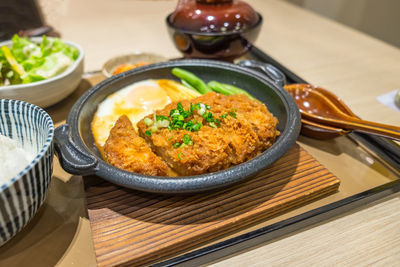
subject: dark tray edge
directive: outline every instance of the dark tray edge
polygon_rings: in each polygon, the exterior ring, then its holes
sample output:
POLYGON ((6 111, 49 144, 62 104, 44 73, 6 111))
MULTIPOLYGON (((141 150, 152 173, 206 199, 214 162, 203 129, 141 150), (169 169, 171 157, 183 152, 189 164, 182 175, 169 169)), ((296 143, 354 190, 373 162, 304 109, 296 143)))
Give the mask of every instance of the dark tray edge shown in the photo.
MULTIPOLYGON (((313 225, 342 214, 351 210, 376 201, 400 191, 400 179, 399 179, 346 198, 276 223, 209 246, 157 263, 151 266, 196 266, 210 262, 244 250, 304 228, 313 225)), ((372 137, 365 134, 357 133, 352 133, 351 137, 369 149, 397 171, 400 171, 400 151, 399 146, 392 142, 379 137, 372 137)), ((253 47, 249 53, 251 56, 260 61, 271 64, 279 69, 286 75, 288 83, 308 83, 277 61, 256 47, 253 47)))

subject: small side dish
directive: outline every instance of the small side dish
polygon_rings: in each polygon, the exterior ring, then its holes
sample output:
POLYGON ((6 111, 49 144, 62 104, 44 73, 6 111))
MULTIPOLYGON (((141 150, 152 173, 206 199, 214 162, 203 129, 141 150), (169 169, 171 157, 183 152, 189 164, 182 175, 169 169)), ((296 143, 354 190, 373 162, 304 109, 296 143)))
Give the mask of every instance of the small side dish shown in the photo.
POLYGON ((139 52, 135 52, 135 53, 117 56, 109 59, 103 66, 102 71, 104 76, 108 77, 130 70, 140 67, 155 63, 166 61, 169 60, 165 57, 157 54, 151 53, 139 52))
POLYGON ((91 126, 95 142, 105 160, 113 166, 129 171, 146 175, 161 176, 182 176, 195 175, 223 170, 251 159, 263 152, 273 144, 280 133, 277 129, 278 120, 270 113, 265 105, 253 97, 244 90, 227 84, 211 81, 207 84, 192 73, 180 68, 173 68, 172 73, 181 79, 182 85, 171 80, 149 80, 138 82, 122 89, 111 95, 99 105, 91 126))
POLYGON ((114 75, 117 74, 133 69, 139 67, 144 66, 152 63, 149 62, 139 62, 135 64, 124 64, 118 65, 115 69, 112 74, 114 75))
POLYGON ((79 56, 79 50, 65 43, 61 40, 57 38, 48 38, 44 35, 39 43, 34 42, 26 38, 14 35, 12 39, 12 44, 10 47, 3 45, 0 50, 0 86, 4 86, 11 85, 31 83, 51 78, 63 72, 70 67, 79 56))

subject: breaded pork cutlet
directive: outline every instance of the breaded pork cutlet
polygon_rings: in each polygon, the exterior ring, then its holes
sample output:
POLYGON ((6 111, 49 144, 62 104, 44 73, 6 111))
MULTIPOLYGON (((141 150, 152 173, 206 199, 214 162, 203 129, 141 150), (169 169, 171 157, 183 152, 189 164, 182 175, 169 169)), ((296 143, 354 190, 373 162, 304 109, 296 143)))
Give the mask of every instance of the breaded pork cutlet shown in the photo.
POLYGON ((111 130, 108 138, 104 146, 104 157, 107 162, 116 167, 129 171, 146 175, 161 176, 166 175, 168 170, 167 166, 159 157, 155 155, 146 143, 144 139, 137 135, 130 120, 127 116, 123 115, 117 121, 111 130))
POLYGON ((256 156, 270 146, 280 133, 276 130, 277 120, 262 103, 256 100, 251 100, 243 95, 227 96, 215 93, 208 93, 189 101, 185 100, 178 103, 172 103, 156 113, 156 121, 169 120, 169 127, 158 127, 154 130, 154 125, 148 122, 155 117, 150 115, 138 123, 139 135, 143 136, 154 152, 159 156, 176 172, 181 175, 192 175, 221 170, 246 161, 256 156), (179 124, 183 117, 186 118, 179 124))
POLYGON ((229 110, 235 109, 239 120, 248 122, 257 136, 262 145, 258 148, 263 151, 271 146, 275 141, 276 137, 280 134, 276 127, 278 123, 278 119, 275 117, 269 111, 265 105, 257 100, 252 100, 243 94, 238 94, 227 97, 223 95, 217 95, 211 99, 204 99, 204 102, 209 105, 212 105, 217 114, 223 113, 229 110))

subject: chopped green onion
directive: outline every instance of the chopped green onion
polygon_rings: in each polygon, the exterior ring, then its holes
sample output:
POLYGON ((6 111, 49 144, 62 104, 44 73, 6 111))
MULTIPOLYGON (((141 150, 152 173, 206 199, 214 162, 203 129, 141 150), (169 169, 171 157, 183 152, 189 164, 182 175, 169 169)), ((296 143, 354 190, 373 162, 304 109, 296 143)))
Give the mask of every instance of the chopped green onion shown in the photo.
POLYGON ((187 145, 193 145, 193 142, 190 135, 186 134, 185 134, 183 138, 183 143, 187 145))
POLYGON ((156 121, 159 121, 168 120, 168 116, 162 115, 156 115, 156 121))
POLYGON ((193 105, 193 110, 199 110, 201 108, 200 105, 202 103, 197 103, 193 105))
POLYGON ((210 112, 206 112, 208 113, 204 113, 202 116, 207 122, 211 122, 214 121, 213 118, 213 114, 210 112))
POLYGON ((177 156, 180 161, 181 159, 181 155, 184 156, 184 154, 182 152, 177 155, 177 156))
POLYGON ((236 119, 237 118, 236 113, 231 111, 230 113, 229 111, 229 115, 234 118, 236 119))
POLYGON ((156 121, 155 125, 159 128, 164 128, 168 127, 170 123, 169 120, 166 119, 162 120, 156 121))
POLYGON ((145 132, 146 137, 147 136, 151 136, 151 132, 147 130, 145 132))
POLYGON ((178 102, 177 105, 177 110, 182 114, 184 111, 182 103, 178 102))
POLYGON ((170 116, 173 117, 171 116, 176 116, 180 114, 178 110, 174 109, 173 108, 170 112, 170 116))
POLYGON ((144 117, 144 122, 146 126, 151 126, 153 124, 153 120, 151 120, 151 119, 146 117, 145 119, 144 117))
POLYGON ((174 146, 172 147, 177 148, 182 144, 180 142, 177 142, 172 145, 174 146))
MULTIPOLYGON (((170 109, 170 116, 160 115, 154 115, 155 122, 150 130, 152 133, 156 131, 160 128, 168 128, 170 131, 175 130, 184 130, 193 132, 198 131, 203 125, 202 121, 199 122, 195 120, 187 120, 193 115, 193 111, 196 110, 203 118, 207 122, 210 127, 216 128, 220 127, 221 121, 220 119, 214 117, 213 113, 210 111, 211 107, 203 103, 195 103, 197 104, 190 103, 190 108, 186 111, 181 103, 177 103, 176 109, 170 109)), ((233 109, 229 112, 218 117, 222 119, 229 115, 233 117, 236 117, 235 109, 233 109)), ((183 144, 188 145, 193 145, 190 136, 185 137, 183 144)), ((180 141, 175 147, 179 146, 183 147, 180 141)), ((147 119, 146 121, 148 124, 149 122, 147 119)))
POLYGON ((186 122, 184 123, 182 128, 188 130, 190 130, 193 125, 193 122, 191 121, 186 122))
POLYGON ((193 131, 197 131, 202 127, 202 123, 197 122, 192 128, 193 131))
POLYGON ((151 133, 155 133, 158 129, 156 125, 153 125, 150 129, 151 133))
POLYGON ((211 122, 209 123, 210 127, 215 128, 217 128, 217 125, 213 122, 211 122))
POLYGON ((206 110, 205 109, 201 109, 196 112, 201 116, 203 116, 206 110))

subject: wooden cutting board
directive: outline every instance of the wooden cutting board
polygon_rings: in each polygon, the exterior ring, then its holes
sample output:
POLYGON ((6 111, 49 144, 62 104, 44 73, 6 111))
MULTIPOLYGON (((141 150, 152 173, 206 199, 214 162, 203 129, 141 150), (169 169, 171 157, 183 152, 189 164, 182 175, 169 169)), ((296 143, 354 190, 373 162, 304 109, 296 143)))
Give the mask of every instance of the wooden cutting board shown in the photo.
POLYGON ((314 158, 299 146, 295 145, 286 155, 256 177, 230 187, 217 191, 186 196, 172 195, 160 195, 141 192, 124 188, 114 185, 96 177, 85 180, 85 189, 87 197, 88 211, 98 266, 130 265, 146 265, 176 255, 214 239, 239 230, 243 228, 304 204, 310 201, 337 191, 340 181, 314 158))

